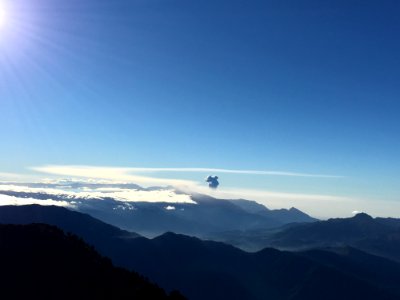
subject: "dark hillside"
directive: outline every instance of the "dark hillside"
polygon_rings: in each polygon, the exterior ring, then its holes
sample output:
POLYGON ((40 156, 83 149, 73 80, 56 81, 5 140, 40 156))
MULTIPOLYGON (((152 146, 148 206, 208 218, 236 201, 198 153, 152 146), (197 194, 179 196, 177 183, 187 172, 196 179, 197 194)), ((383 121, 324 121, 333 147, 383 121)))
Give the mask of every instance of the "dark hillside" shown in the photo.
POLYGON ((58 228, 42 224, 34 224, 30 225, 0 225, 0 287, 2 299, 135 299, 182 299, 178 296, 167 296, 164 291, 136 273, 114 267, 109 259, 102 257, 91 247, 74 235, 66 235, 58 228))

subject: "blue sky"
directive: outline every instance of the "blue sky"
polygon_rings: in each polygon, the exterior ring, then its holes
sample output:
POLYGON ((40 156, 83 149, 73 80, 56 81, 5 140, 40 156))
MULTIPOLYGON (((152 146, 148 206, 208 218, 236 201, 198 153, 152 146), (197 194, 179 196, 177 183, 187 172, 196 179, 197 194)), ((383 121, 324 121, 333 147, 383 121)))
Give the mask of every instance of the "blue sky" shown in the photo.
MULTIPOLYGON (((211 1, 127 0, 105 1, 3 0, 0 5, 4 7, 6 20, 0 30, 0 173, 31 173, 28 168, 47 165, 73 165, 169 168, 218 168, 240 170, 258 170, 337 175, 344 178, 316 178, 239 174, 220 174, 221 186, 300 193, 314 193, 371 199, 389 207, 390 201, 399 201, 400 105, 400 41, 397 37, 400 30, 400 3, 396 1, 261 1, 215 0, 211 1)), ((156 176, 202 181, 207 172, 162 172, 156 176)))

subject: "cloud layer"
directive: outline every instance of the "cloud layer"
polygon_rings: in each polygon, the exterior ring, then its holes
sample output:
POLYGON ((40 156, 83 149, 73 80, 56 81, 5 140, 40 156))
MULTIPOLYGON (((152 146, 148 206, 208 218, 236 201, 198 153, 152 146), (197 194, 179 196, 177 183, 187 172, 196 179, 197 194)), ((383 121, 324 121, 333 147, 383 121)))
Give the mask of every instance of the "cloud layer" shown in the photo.
MULTIPOLYGON (((272 209, 296 207, 316 217, 323 218, 340 216, 344 217, 352 215, 352 211, 361 210, 373 215, 398 217, 400 213, 400 203, 393 201, 385 201, 362 199, 333 195, 287 192, 265 190, 230 188, 224 187, 217 190, 208 188, 203 182, 176 179, 153 177, 151 173, 174 172, 204 172, 264 175, 335 178, 339 176, 264 171, 193 168, 125 168, 78 166, 57 166, 53 165, 31 168, 38 172, 47 174, 52 179, 39 180, 35 183, 7 183, 0 184, 0 194, 12 197, 0 202, 0 204, 8 203, 16 197, 25 199, 21 202, 37 200, 67 201, 69 205, 78 205, 74 202, 88 203, 92 201, 109 201, 110 199, 125 208, 131 208, 130 203, 139 202, 154 202, 195 204, 190 195, 197 194, 204 194, 220 199, 245 199, 254 200, 272 209), (64 180, 65 176, 71 179, 64 180)), ((13 179, 18 180, 18 176, 13 175, 13 179)))
POLYGON ((295 207, 318 218, 339 217, 350 217, 354 211, 359 210, 375 216, 384 216, 399 217, 400 209, 400 202, 366 200, 328 195, 293 193, 288 193, 276 191, 226 188, 216 190, 210 189, 206 186, 191 185, 179 188, 165 187, 142 188, 134 183, 118 183, 110 181, 89 178, 84 180, 45 180, 41 182, 29 183, 0 183, 0 205, 20 205, 31 204, 54 205, 75 208, 82 206, 89 207, 106 206, 112 209, 130 210, 135 209, 135 203, 141 202, 158 203, 165 203, 165 209, 172 211, 176 204, 196 205, 191 196, 197 194, 204 194, 219 199, 242 199, 255 200, 271 209, 275 209, 295 207))
POLYGON ((68 207, 73 208, 73 204, 69 202, 65 201, 58 201, 47 199, 49 200, 42 200, 30 198, 22 198, 11 196, 0 194, 0 204, 1 206, 10 205, 17 205, 15 206, 28 205, 37 204, 47 206, 55 206, 68 207))
POLYGON ((141 173, 176 172, 184 172, 207 173, 237 174, 252 175, 259 175, 278 176, 301 177, 329 178, 343 178, 343 176, 332 175, 316 174, 305 173, 289 172, 276 171, 256 170, 243 170, 231 169, 209 168, 128 168, 132 172, 141 173))
POLYGON ((159 182, 165 182, 181 184, 187 184, 189 181, 179 180, 172 180, 134 175, 132 174, 155 173, 161 173, 165 172, 174 173, 208 173, 253 175, 276 176, 301 177, 322 178, 343 178, 343 176, 320 174, 289 172, 276 171, 256 170, 240 170, 230 169, 208 168, 124 168, 102 167, 80 166, 65 166, 49 165, 47 166, 33 167, 32 170, 45 173, 58 175, 71 176, 92 177, 101 176, 106 179, 114 178, 113 179, 119 178, 121 180, 132 180, 143 183, 156 181, 159 182))
POLYGON ((99 167, 83 166, 59 166, 49 165, 51 166, 34 167, 30 169, 35 171, 52 175, 67 176, 78 178, 95 179, 100 179, 115 182, 125 182, 141 184, 145 186, 158 185, 183 186, 190 186, 196 184, 195 182, 187 180, 160 178, 145 176, 141 176, 132 174, 132 168, 99 167))
POLYGON ((26 197, 35 199, 61 201, 67 201, 72 205, 77 203, 77 201, 90 201, 111 199, 114 201, 126 203, 132 202, 167 203, 181 203, 196 204, 189 195, 176 193, 173 189, 159 189, 151 190, 132 188, 130 186, 113 184, 108 184, 79 183, 79 185, 73 182, 61 181, 60 183, 44 184, 34 184, 18 185, 0 184, 0 194, 11 196, 26 197))

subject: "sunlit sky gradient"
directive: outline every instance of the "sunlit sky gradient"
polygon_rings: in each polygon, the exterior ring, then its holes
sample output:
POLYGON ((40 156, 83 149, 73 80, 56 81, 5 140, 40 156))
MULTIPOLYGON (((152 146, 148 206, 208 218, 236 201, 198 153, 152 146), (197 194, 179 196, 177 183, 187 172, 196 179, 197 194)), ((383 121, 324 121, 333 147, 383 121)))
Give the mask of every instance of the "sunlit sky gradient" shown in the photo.
MULTIPOLYGON (((369 1, 267 1, 209 0, 199 1, 148 0, 68 0, 0 0, 6 20, 0 30, 0 170, 3 175, 34 173, 31 168, 52 165, 73 165, 152 168, 210 168, 329 175, 338 177, 277 176, 272 174, 219 173, 221 187, 274 191, 288 193, 319 194, 373 201, 399 217, 400 211, 393 212, 391 203, 400 202, 400 136, 400 1, 369 1)), ((151 176, 202 182, 207 172, 152 172, 151 176)), ((361 212, 364 207, 353 207, 361 212)))

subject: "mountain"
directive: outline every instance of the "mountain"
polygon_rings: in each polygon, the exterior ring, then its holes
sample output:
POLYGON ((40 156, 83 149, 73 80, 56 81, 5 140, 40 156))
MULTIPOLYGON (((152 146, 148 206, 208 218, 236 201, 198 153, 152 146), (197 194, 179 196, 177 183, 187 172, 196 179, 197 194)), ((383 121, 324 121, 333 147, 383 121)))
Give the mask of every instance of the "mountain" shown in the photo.
MULTIPOLYGON (((142 237, 128 238, 114 238, 112 248, 103 242, 98 245, 93 244, 101 254, 109 256, 116 265, 132 269, 158 283, 162 287, 168 290, 178 289, 192 300, 209 299, 246 299, 250 300, 267 299, 288 299, 295 300, 308 299, 399 299, 398 287, 400 283, 397 275, 400 270, 400 266, 396 263, 371 255, 364 261, 364 254, 360 252, 348 258, 350 267, 345 268, 341 265, 343 255, 332 251, 326 252, 333 257, 324 260, 311 252, 291 253, 268 248, 255 253, 249 253, 223 243, 208 241, 173 233, 167 233, 152 239, 142 237), (391 279, 386 286, 381 285, 382 281, 365 277, 366 271, 374 272, 374 265, 382 265, 381 274, 390 265, 388 275, 391 279)), ((25 207, 9 207, 9 216, 16 214, 25 207)), ((42 215, 52 214, 52 207, 34 207, 42 210, 42 215)), ((58 208, 68 215, 69 211, 63 208, 58 208)), ((28 222, 30 217, 26 214, 24 222, 28 222)), ((104 232, 104 241, 110 240, 104 232)))
POLYGON ((256 214, 271 218, 277 221, 282 224, 297 223, 319 221, 316 219, 311 217, 305 213, 293 207, 289 209, 283 209, 271 210, 266 207, 265 206, 254 201, 242 199, 232 200, 229 201, 250 213, 256 214))
POLYGON ((319 263, 321 263, 337 269, 347 274, 358 277, 370 283, 389 290, 397 295, 400 295, 400 273, 399 264, 389 260, 363 252, 357 249, 350 247, 342 247, 338 248, 314 249, 299 253, 319 263))
POLYGON ((269 237, 269 245, 285 249, 300 249, 345 246, 351 246, 373 254, 400 261, 400 219, 384 218, 373 218, 365 213, 361 213, 351 218, 340 218, 306 224, 299 224, 285 229, 269 237))
MULTIPOLYGON (((132 241, 132 248, 130 252, 135 258, 125 262, 129 266, 140 271, 156 280, 164 287, 181 287, 183 292, 191 299, 218 299, 222 298, 231 299, 372 299, 381 298, 395 299, 399 294, 391 294, 400 281, 390 286, 390 292, 363 280, 359 274, 346 274, 339 269, 314 260, 301 254, 284 252, 268 248, 256 253, 248 253, 222 243, 205 241, 172 233, 168 233, 151 240, 139 238, 132 241), (213 296, 207 295, 208 291, 213 291, 213 296), (174 269, 173 275, 166 270, 174 269)), ((400 266, 396 265, 398 271, 400 266)))
POLYGON ((295 226, 298 224, 292 223, 287 225, 280 227, 261 229, 243 230, 233 230, 217 232, 210 233, 204 237, 204 239, 222 242, 232 245, 245 251, 256 252, 261 250, 271 245, 271 238, 277 233, 281 231, 288 226, 295 226))
POLYGON ((0 223, 5 224, 19 224, 42 223, 53 225, 63 229, 64 231, 73 233, 81 237, 88 243, 104 250, 108 254, 117 251, 117 247, 122 246, 121 241, 135 238, 140 236, 138 234, 122 230, 114 226, 105 223, 88 215, 61 207, 53 206, 28 205, 26 206, 4 206, 0 207, 0 223))
POLYGON ((278 210, 280 211, 269 210, 264 206, 264 211, 258 212, 253 212, 244 207, 243 202, 236 200, 232 200, 218 199, 204 195, 196 194, 190 197, 196 204, 189 203, 141 202, 130 203, 131 209, 115 209, 118 205, 110 200, 95 205, 78 207, 79 211, 87 213, 106 222, 125 229, 137 232, 143 235, 154 236, 170 231, 179 233, 204 237, 213 232, 220 232, 228 230, 242 230, 279 227, 285 224, 298 221, 300 218, 302 222, 313 222, 317 219, 312 218, 305 214, 295 212, 294 210, 278 210))
POLYGON ((2 298, 11 300, 16 299, 185 299, 176 292, 169 296, 160 288, 145 279, 136 273, 114 267, 109 259, 102 257, 89 246, 76 236, 66 234, 56 227, 42 224, 35 224, 31 225, 0 225, 0 272, 1 276, 0 285, 2 298))
POLYGON ((188 194, 177 190, 156 187, 145 189, 132 185, 125 185, 87 184, 72 182, 67 182, 63 185, 45 184, 31 184, 27 187, 19 186, 4 186, 0 190, 0 194, 21 199, 33 199, 45 202, 51 200, 65 204, 80 212, 87 213, 105 222, 124 229, 148 236, 155 236, 169 231, 196 236, 202 238, 206 237, 213 233, 235 230, 250 230, 272 228, 295 222, 315 222, 315 219, 294 208, 289 209, 271 210, 255 201, 219 199, 200 194, 188 194), (139 201, 144 198, 149 201, 139 201))
POLYGON ((258 251, 266 247, 272 247, 284 250, 303 250, 317 248, 351 246, 365 251, 374 254, 400 261, 400 219, 388 218, 373 218, 366 214, 362 213, 350 218, 339 218, 306 223, 294 223, 286 224, 282 227, 244 230, 234 230, 222 232, 211 233, 207 237, 214 240, 228 243, 245 250, 250 251, 258 251))

